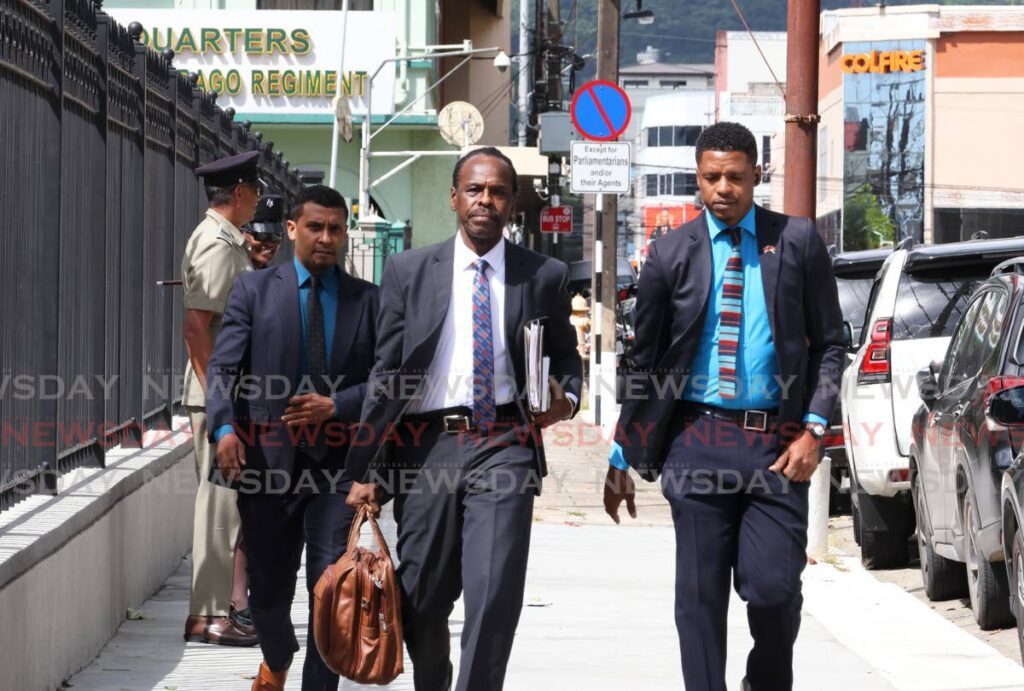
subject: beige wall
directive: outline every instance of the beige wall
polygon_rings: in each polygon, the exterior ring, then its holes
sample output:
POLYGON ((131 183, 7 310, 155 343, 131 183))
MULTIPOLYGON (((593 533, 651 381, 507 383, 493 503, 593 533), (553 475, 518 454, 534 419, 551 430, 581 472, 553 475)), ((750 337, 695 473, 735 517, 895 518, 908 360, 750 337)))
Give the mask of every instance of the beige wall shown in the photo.
MULTIPOLYGON (((458 100, 469 102, 480 109, 484 117, 485 129, 481 144, 506 145, 509 140, 509 108, 515 72, 515 66, 503 73, 498 72, 491 63, 492 55, 481 59, 474 59, 449 78, 443 85, 443 104, 458 100)), ((498 47, 510 54, 511 27, 509 14, 511 3, 480 0, 441 0, 441 42, 447 44, 457 43, 471 38, 474 48, 498 47)), ((447 60, 444 66, 445 71, 452 69, 461 58, 447 60)))

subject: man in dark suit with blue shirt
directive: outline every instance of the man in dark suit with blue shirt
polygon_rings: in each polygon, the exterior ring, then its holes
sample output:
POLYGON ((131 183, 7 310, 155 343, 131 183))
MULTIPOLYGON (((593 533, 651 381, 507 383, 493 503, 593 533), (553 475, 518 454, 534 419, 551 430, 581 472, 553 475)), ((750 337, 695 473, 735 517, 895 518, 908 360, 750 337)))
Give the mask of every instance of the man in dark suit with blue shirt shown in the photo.
MULTIPOLYGON (((321 185, 305 188, 295 199, 287 226, 295 251, 294 260, 272 269, 244 274, 234 283, 208 370, 207 414, 215 443, 218 471, 238 489, 238 505, 247 551, 251 610, 264 658, 252 688, 256 691, 282 691, 293 654, 299 649, 290 613, 302 551, 306 547, 306 585, 310 593, 325 569, 343 553, 354 511, 344 502, 351 485, 343 469, 352 424, 358 422, 374 352, 379 299, 377 286, 347 275, 337 264, 346 239, 347 210, 341 194, 321 185)), ((313 644, 311 615, 302 686, 303 691, 337 690, 339 678, 326 667, 313 644)))
POLYGON ((605 509, 616 522, 622 501, 635 518, 634 491, 629 466, 650 482, 659 478, 671 507, 676 536, 676 578, 675 613, 686 690, 725 691, 727 615, 732 580, 746 607, 754 646, 748 658, 743 688, 764 691, 792 689, 792 651, 798 633, 802 601, 800 576, 805 564, 808 482, 817 467, 826 423, 837 398, 843 354, 842 319, 827 249, 811 221, 769 211, 753 204, 753 191, 761 177, 755 138, 744 126, 723 121, 704 129, 696 144, 699 185, 706 209, 700 217, 652 244, 639 284, 628 400, 624 401, 615 438, 623 453, 612 457, 605 489, 605 509))

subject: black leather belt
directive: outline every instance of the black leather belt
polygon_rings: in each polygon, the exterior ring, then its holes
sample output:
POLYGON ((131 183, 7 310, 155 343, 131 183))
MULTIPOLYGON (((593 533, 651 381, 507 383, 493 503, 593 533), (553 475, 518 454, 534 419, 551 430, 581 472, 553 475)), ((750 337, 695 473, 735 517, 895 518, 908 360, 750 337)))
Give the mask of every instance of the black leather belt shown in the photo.
POLYGON ((761 432, 770 432, 778 426, 778 411, 754 410, 734 410, 687 401, 679 403, 679 411, 685 417, 696 418, 702 416, 706 416, 716 419, 732 422, 746 430, 761 432))
MULTIPOLYGON (((439 410, 409 415, 405 419, 415 422, 420 421, 432 424, 442 424, 444 433, 455 434, 477 431, 473 422, 473 410, 467 406, 457 406, 439 410)), ((496 422, 513 422, 518 423, 522 421, 522 416, 518 405, 514 402, 496 406, 496 422)))

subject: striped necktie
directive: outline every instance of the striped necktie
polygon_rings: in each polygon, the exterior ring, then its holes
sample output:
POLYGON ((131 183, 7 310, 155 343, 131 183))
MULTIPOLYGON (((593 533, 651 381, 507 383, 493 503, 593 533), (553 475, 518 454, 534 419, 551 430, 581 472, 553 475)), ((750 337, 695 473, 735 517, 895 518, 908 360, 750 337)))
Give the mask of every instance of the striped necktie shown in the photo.
POLYGON ((719 393, 722 399, 735 399, 737 395, 737 372, 738 350, 742 312, 743 290, 743 265, 741 253, 741 228, 727 228, 732 247, 726 266, 724 278, 719 330, 719 393))
POLYGON ((496 418, 493 343, 489 284, 486 277, 487 261, 482 258, 473 263, 475 268, 472 310, 473 324, 473 412, 474 424, 478 430, 483 426, 494 422, 496 418))

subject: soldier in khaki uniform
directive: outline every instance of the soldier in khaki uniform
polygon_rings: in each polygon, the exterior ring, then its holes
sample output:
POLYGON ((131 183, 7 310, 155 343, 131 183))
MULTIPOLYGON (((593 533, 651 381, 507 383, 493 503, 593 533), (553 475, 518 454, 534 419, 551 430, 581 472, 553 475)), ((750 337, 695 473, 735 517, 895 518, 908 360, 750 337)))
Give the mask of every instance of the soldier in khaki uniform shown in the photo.
POLYGON ((262 188, 258 175, 258 152, 249 152, 214 161, 195 170, 203 178, 210 207, 188 241, 181 266, 185 313, 183 332, 190 359, 186 368, 183 400, 191 423, 199 484, 195 506, 190 613, 185 626, 185 640, 225 645, 252 646, 258 642, 248 614, 244 553, 240 547, 236 556, 240 524, 235 491, 209 481, 213 456, 210 448, 205 411, 206 370, 233 282, 239 274, 253 269, 241 226, 252 220, 262 188))

